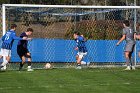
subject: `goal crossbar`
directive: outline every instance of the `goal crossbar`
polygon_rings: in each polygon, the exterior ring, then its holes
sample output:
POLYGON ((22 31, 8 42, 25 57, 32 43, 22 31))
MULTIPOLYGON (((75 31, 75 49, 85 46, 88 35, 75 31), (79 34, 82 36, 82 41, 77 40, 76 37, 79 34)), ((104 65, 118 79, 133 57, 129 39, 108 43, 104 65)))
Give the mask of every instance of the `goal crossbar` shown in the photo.
POLYGON ((90 6, 76 5, 41 5, 27 4, 4 4, 1 6, 6 6, 19 7, 49 7, 62 8, 119 8, 123 9, 128 8, 126 9, 130 8, 133 9, 131 8, 137 9, 135 8, 140 8, 140 6, 122 6, 124 7, 120 6, 90 6))

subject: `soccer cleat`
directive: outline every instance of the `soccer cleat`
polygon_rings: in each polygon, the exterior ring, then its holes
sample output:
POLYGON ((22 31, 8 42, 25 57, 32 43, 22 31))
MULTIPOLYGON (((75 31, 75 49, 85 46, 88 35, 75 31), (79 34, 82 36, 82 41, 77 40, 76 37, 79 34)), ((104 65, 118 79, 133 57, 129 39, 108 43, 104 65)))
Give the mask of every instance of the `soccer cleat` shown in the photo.
POLYGON ((27 69, 27 71, 35 71, 32 69, 27 69))
POLYGON ((0 69, 1 69, 5 66, 0 65, 0 69))
POLYGON ((125 69, 123 70, 131 70, 130 66, 129 66, 125 69))
POLYGON ((77 66, 76 69, 82 69, 82 67, 81 66, 77 66))
POLYGON ((135 70, 135 66, 132 66, 132 70, 135 70))
POLYGON ((19 67, 19 71, 23 70, 22 69, 22 67, 19 67))
POLYGON ((5 66, 0 65, 0 68, 3 68, 5 66))

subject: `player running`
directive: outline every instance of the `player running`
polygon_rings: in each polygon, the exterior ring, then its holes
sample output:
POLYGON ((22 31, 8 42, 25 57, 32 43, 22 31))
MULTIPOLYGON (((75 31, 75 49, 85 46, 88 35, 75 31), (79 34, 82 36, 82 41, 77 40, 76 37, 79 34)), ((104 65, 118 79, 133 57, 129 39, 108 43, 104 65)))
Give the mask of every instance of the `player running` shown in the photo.
POLYGON ((0 57, 1 59, 3 56, 3 62, 0 66, 0 69, 4 67, 5 65, 6 67, 6 64, 10 61, 11 55, 11 51, 14 40, 27 40, 29 39, 25 37, 21 38, 16 36, 16 32, 15 32, 17 25, 16 24, 12 24, 11 27, 11 29, 7 31, 5 35, 2 37, 2 41, 4 41, 2 43, 0 57))
POLYGON ((121 39, 120 39, 116 45, 118 45, 124 40, 126 40, 126 44, 124 50, 124 52, 126 60, 127 68, 124 70, 132 70, 130 69, 135 70, 134 62, 131 61, 133 61, 132 58, 133 60, 132 55, 135 45, 135 34, 133 29, 131 27, 130 29, 130 24, 128 20, 124 20, 126 21, 123 21, 123 27, 124 25, 123 31, 123 35, 121 39))
POLYGON ((73 36, 76 42, 77 46, 75 49, 76 50, 78 50, 78 52, 76 56, 77 65, 77 69, 81 69, 81 62, 85 55, 86 57, 87 53, 87 49, 85 44, 85 40, 82 34, 81 36, 79 32, 75 32, 73 36))
MULTIPOLYGON (((31 67, 31 56, 30 52, 29 52, 27 47, 28 43, 28 41, 26 40, 20 40, 18 43, 17 48, 17 52, 22 61, 20 64, 19 70, 21 70, 26 60, 27 57, 28 61, 28 64, 27 71, 33 71, 33 69, 31 67)), ((33 29, 32 28, 28 28, 27 31, 23 32, 20 36, 21 38, 25 37, 29 38, 27 37, 29 36, 33 33, 33 29)))

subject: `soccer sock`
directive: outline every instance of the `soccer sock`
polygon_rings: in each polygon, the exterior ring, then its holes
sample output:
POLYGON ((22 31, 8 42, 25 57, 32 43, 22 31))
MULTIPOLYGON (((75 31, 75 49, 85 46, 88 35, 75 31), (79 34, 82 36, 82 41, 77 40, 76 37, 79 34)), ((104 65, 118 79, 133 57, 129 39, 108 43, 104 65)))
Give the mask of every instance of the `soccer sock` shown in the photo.
POLYGON ((0 65, 0 68, 3 68, 5 66, 0 65))
POLYGON ((130 66, 130 58, 126 58, 127 67, 128 66, 130 66))
POLYGON ((28 69, 31 69, 31 63, 32 62, 28 61, 28 69))
POLYGON ((21 62, 20 64, 20 68, 22 68, 24 64, 21 62))
POLYGON ((81 66, 82 65, 78 63, 77 66, 81 66))
POLYGON ((4 67, 7 63, 8 65, 8 60, 7 62, 5 55, 3 58, 3 64, 2 62, 1 67, 4 67))
POLYGON ((131 59, 131 66, 132 66, 136 65, 134 64, 134 60, 132 56, 131 59))

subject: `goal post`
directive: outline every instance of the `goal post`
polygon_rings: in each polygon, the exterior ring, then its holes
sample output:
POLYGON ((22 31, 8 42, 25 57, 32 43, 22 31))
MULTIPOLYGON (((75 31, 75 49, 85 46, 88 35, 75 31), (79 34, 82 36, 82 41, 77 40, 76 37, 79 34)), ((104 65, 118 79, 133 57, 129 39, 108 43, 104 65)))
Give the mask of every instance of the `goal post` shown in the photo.
MULTIPOLYGON (((122 34, 122 22, 126 19, 130 21, 133 29, 137 32, 138 30, 137 25, 140 21, 138 12, 140 12, 140 6, 91 6, 69 5, 42 5, 22 4, 2 4, 2 22, 3 36, 11 24, 14 23, 18 25, 17 31, 17 35, 19 35, 28 28, 30 27, 34 29, 34 33, 32 37, 34 38, 29 44, 29 49, 32 54, 33 63, 36 64, 35 68, 42 68, 42 63, 44 64, 48 62, 52 64, 57 67, 69 67, 76 63, 75 56, 77 52, 73 49, 76 45, 73 38, 73 32, 78 31, 82 33, 87 40, 86 45, 88 49, 88 54, 83 61, 90 62, 90 66, 101 65, 106 65, 121 66, 125 64, 125 61, 123 53, 123 49, 125 42, 124 42, 118 47, 115 46, 115 44, 122 34), (62 64, 58 65, 55 64, 62 64)), ((16 40, 13 47, 13 51, 11 62, 19 62, 20 60, 16 52, 16 46, 17 42, 16 40)), ((135 60, 135 65, 140 62, 137 55, 139 47, 139 41, 135 48, 134 56, 135 60)))

